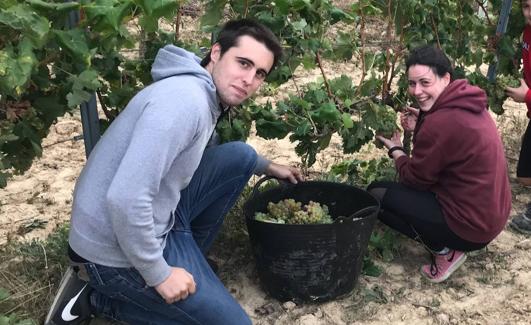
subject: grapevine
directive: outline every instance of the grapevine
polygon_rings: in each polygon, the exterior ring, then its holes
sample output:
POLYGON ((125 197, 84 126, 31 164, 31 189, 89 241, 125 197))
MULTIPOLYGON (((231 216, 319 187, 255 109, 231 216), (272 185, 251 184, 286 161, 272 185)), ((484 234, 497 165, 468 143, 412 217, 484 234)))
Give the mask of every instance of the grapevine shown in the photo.
POLYGON ((293 199, 285 199, 275 203, 269 201, 267 208, 267 213, 259 212, 255 213, 255 220, 265 222, 283 224, 329 224, 333 223, 333 219, 329 213, 328 207, 317 202, 311 201, 304 205, 300 202, 298 202, 293 199))
POLYGON ((505 101, 508 97, 505 90, 508 86, 514 88, 520 86, 520 78, 510 75, 497 75, 495 82, 490 82, 486 77, 479 73, 473 73, 468 76, 469 81, 473 84, 481 88, 486 91, 488 102, 488 106, 490 110, 499 115, 504 113, 503 105, 505 101))
POLYGON ((476 0, 362 0, 344 4, 340 7, 330 0, 232 1, 228 0, 196 1, 81 0, 68 2, 61 0, 11 0, 0 2, 0 188, 5 186, 9 175, 25 172, 42 152, 42 141, 57 118, 76 109, 95 92, 101 105, 106 126, 113 120, 137 91, 152 82, 149 70, 158 49, 163 45, 172 43, 203 55, 199 49, 210 47, 210 33, 215 33, 226 20, 247 17, 257 19, 278 35, 285 50, 285 55, 279 67, 268 76, 269 86, 276 87, 291 80, 299 69, 316 69, 321 75, 317 81, 304 85, 295 85, 297 90, 274 103, 259 104, 252 101, 230 112, 217 127, 223 141, 248 138, 253 122, 259 136, 269 139, 290 136, 305 169, 315 163, 317 154, 329 145, 333 134, 342 137, 344 153, 355 153, 381 133, 388 137, 396 127, 395 110, 399 110, 407 100, 403 61, 411 48, 426 44, 442 47, 462 75, 488 92, 490 110, 502 114, 505 96, 501 82, 490 83, 478 72, 480 67, 498 62, 498 74, 520 76, 518 64, 519 40, 524 24, 519 2, 514 0, 507 32, 502 36, 494 36, 502 1, 496 0, 476 0), (203 38, 191 41, 181 41, 178 23, 189 6, 202 4, 205 10, 201 19, 203 38), (362 75, 356 82, 347 74, 325 72, 330 60, 356 66, 362 75), (77 13, 81 17, 77 26, 67 26, 69 13, 77 13), (164 22, 177 23, 172 30, 162 26, 164 22))

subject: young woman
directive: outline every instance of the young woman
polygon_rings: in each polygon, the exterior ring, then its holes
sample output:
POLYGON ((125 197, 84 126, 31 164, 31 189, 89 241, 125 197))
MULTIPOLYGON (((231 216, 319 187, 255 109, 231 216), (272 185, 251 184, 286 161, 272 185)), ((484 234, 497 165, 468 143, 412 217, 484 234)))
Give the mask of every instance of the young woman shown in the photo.
POLYGON ((421 267, 421 271, 431 282, 443 282, 466 260, 465 252, 483 248, 502 231, 508 218, 511 205, 511 195, 503 147, 494 122, 487 111, 487 100, 485 92, 480 88, 469 85, 466 80, 452 80, 453 69, 449 60, 441 50, 430 46, 414 49, 406 61, 409 86, 408 92, 419 104, 420 110, 410 109, 400 117, 403 130, 413 131, 413 149, 410 157, 405 154, 398 131, 390 139, 377 136, 389 151, 389 156, 394 159, 400 182, 375 182, 369 186, 369 191, 380 199, 382 210, 378 218, 386 225, 423 244, 431 253, 432 263, 421 267))
MULTIPOLYGON (((508 87, 506 90, 508 96, 512 98, 517 102, 525 102, 527 107, 527 117, 531 119, 531 92, 528 85, 531 85, 531 61, 529 47, 531 44, 531 0, 521 0, 522 10, 526 25, 523 32, 522 52, 523 70, 523 80, 521 80, 521 86, 517 88, 512 88, 508 87)), ((531 186, 531 123, 528 123, 528 127, 523 136, 519 158, 516 172, 518 181, 525 186, 531 186)), ((512 219, 510 225, 515 229, 526 234, 531 234, 531 202, 522 214, 512 219)))

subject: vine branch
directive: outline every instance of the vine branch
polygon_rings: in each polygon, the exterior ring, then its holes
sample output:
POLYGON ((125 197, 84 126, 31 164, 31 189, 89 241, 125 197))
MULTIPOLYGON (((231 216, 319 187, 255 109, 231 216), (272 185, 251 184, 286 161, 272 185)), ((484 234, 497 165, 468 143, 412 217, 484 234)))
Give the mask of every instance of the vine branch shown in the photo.
MULTIPOLYGON (((389 75, 391 67, 389 67, 391 59, 391 47, 387 47, 385 56, 386 58, 384 75, 382 89, 382 93, 381 95, 383 101, 389 95, 389 75)), ((389 42, 391 42, 393 37, 392 32, 393 22, 391 12, 391 7, 392 0, 388 0, 387 5, 387 12, 388 10, 387 19, 387 24, 386 37, 389 42)))
POLYGON ((328 81, 327 77, 323 68, 323 65, 320 53, 318 50, 316 53, 316 59, 322 75, 323 77, 324 83, 327 90, 328 94, 331 99, 335 99, 332 97, 334 97, 328 81))
POLYGON ((248 15, 249 5, 248 0, 245 0, 244 5, 244 9, 245 7, 243 16, 245 19, 248 15))
POLYGON ((432 25, 433 31, 436 37, 437 43, 439 49, 442 49, 438 33, 438 31, 433 14, 430 14, 431 21, 432 25))
MULTIPOLYGON (((360 52, 361 59, 361 63, 362 67, 361 68, 362 72, 360 80, 358 84, 358 86, 362 84, 364 80, 366 75, 365 50, 366 39, 365 30, 365 18, 361 9, 360 11, 360 40, 361 54, 360 52)), ((356 94, 359 95, 361 86, 356 89, 356 94)))
POLYGON ((105 104, 103 100, 103 97, 100 90, 97 90, 96 93, 102 109, 104 113, 104 114, 108 120, 112 120, 116 117, 114 113, 110 110, 108 108, 105 104))
POLYGON ((485 17, 487 20, 488 25, 491 26, 493 25, 491 20, 489 16, 488 10, 486 9, 484 1, 480 0, 475 0, 475 1, 481 9, 485 15, 485 17))
POLYGON ((177 13, 175 19, 175 40, 176 42, 179 40, 180 36, 180 28, 182 16, 181 6, 179 1, 178 0, 177 9, 177 13))

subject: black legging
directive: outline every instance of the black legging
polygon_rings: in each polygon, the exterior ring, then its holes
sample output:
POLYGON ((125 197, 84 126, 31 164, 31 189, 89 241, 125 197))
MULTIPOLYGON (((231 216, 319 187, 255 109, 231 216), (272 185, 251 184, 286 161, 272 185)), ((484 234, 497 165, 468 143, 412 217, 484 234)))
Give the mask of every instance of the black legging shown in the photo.
POLYGON ((471 251, 481 249, 489 243, 475 243, 467 241, 459 237, 448 227, 439 204, 434 193, 427 191, 416 190, 395 182, 374 182, 368 186, 368 191, 380 199, 381 205, 379 220, 388 226, 405 235, 424 244, 433 251, 440 251, 446 247, 462 251, 471 251))

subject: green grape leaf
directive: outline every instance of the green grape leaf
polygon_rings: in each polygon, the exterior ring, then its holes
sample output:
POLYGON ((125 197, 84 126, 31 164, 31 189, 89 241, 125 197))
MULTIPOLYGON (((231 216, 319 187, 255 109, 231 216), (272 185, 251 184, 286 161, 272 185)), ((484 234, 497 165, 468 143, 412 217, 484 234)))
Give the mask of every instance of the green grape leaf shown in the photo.
MULTIPOLYGON (((9 296, 10 298, 10 293, 4 288, 0 287, 0 301, 7 299, 9 296)), ((1 188, 1 184, 0 186, 1 188)))
POLYGON ((343 32, 339 31, 336 37, 333 47, 334 48, 333 52, 335 56, 341 59, 349 60, 353 57, 354 49, 353 40, 351 39, 351 35, 343 32))
POLYGON ((319 137, 317 142, 319 150, 322 150, 328 147, 330 143, 332 135, 332 133, 330 132, 326 134, 320 137, 319 137))
POLYGON ((358 122, 354 122, 352 128, 348 129, 344 129, 341 131, 341 135, 343 142, 343 148, 345 153, 353 153, 359 151, 363 145, 373 139, 374 135, 370 129, 364 127, 358 122))
POLYGON ((78 60, 84 63, 88 66, 90 66, 90 59, 91 55, 89 50, 87 41, 84 30, 80 28, 77 28, 66 31, 60 30, 52 30, 59 44, 65 48, 72 55, 74 59, 78 60))
POLYGON ((300 32, 304 32, 304 30, 308 25, 307 21, 304 18, 298 21, 292 22, 291 24, 294 29, 295 30, 300 32))
MULTIPOLYGON (((12 323, 11 318, 6 316, 2 314, 0 314, 0 325, 10 325, 12 323)), ((1 188, 1 184, 0 186, 1 188)))
POLYGON ((77 106, 84 102, 88 101, 95 90, 97 90, 101 85, 98 79, 98 75, 96 71, 92 70, 85 70, 78 76, 72 76, 68 79, 72 84, 72 91, 67 95, 68 107, 72 108, 77 106))
POLYGON ((38 9, 42 9, 55 11, 59 12, 75 10, 81 7, 79 3, 74 1, 70 2, 59 3, 47 2, 40 0, 26 0, 27 4, 28 3, 32 6, 38 9))
MULTIPOLYGON (((28 141, 35 155, 40 156, 42 153, 42 148, 40 144, 41 142, 41 138, 37 132, 37 128, 42 128, 42 126, 40 125, 33 126, 29 120, 23 120, 16 124, 13 130, 14 134, 18 135, 20 139, 24 139, 28 141)), ((29 167, 30 162, 27 166, 23 166, 23 168, 29 167)))
POLYGON ((201 18, 201 26, 208 31, 212 31, 213 28, 218 25, 222 17, 223 12, 224 8, 228 1, 229 0, 212 0, 214 1, 209 1, 206 8, 205 13, 201 18))
POLYGON ((374 277, 378 277, 382 274, 382 270, 368 257, 366 255, 363 260, 363 266, 362 271, 364 275, 374 277))
POLYGON ((304 120, 299 122, 297 126, 294 131, 294 134, 298 136, 304 136, 309 135, 312 129, 312 127, 310 123, 307 119, 304 120))
POLYGON ((305 69, 312 69, 316 67, 316 59, 314 54, 312 53, 311 53, 304 56, 303 55, 302 63, 305 69))
POLYGON ((107 30, 111 30, 115 32, 120 32, 122 27, 122 22, 129 14, 133 6, 132 1, 126 1, 121 3, 116 1, 95 1, 83 7, 85 13, 90 21, 97 26, 98 29, 103 31, 107 30))
POLYGON ((140 24, 145 31, 146 32, 150 33, 154 32, 158 30, 158 18, 150 16, 142 16, 140 19, 140 24))
POLYGON ((16 30, 22 31, 33 43, 36 47, 40 48, 45 44, 50 28, 50 22, 44 17, 38 15, 30 6, 23 4, 19 4, 6 9, 0 10, 0 23, 8 26, 16 30))
POLYGON ((340 113, 337 109, 335 104, 331 102, 327 102, 319 106, 318 110, 316 111, 312 114, 316 121, 323 122, 337 122, 340 117, 340 113))
POLYGON ((285 124, 281 121, 277 120, 272 120, 270 121, 263 119, 256 120, 256 125, 257 135, 265 139, 272 139, 276 138, 279 139, 283 138, 287 135, 289 131, 285 124))
POLYGON ((145 14, 154 18, 158 18, 162 16, 173 15, 180 1, 172 0, 159 0, 155 1, 151 0, 133 0, 135 4, 141 7, 145 14))
POLYGON ((274 2, 276 7, 279 9, 279 13, 283 15, 287 15, 288 14, 291 7, 290 1, 288 0, 277 0, 274 2))
POLYGON ((343 75, 342 75, 338 78, 336 78, 330 81, 330 86, 333 90, 336 96, 340 97, 341 98, 348 98, 345 101, 345 106, 350 107, 346 103, 349 98, 351 98, 355 96, 355 90, 352 84, 352 79, 347 76, 343 75))
POLYGON ((221 138, 222 142, 235 141, 245 141, 249 135, 249 131, 250 127, 247 126, 242 120, 234 118, 229 121, 229 119, 225 118, 218 123, 216 130, 221 138))
POLYGON ((4 0, 0 2, 0 9, 6 9, 15 5, 20 1, 17 0, 4 0))
POLYGON ((33 47, 31 41, 23 37, 16 50, 10 45, 6 46, 3 50, 0 50, 0 76, 2 77, 0 80, 0 89, 3 93, 12 95, 18 99, 24 91, 23 87, 30 79, 32 71, 38 63, 33 51, 33 47))
POLYGON ((43 96, 38 98, 33 102, 33 106, 41 117, 45 124, 49 124, 53 123, 56 119, 64 114, 67 108, 63 100, 59 99, 59 94, 54 94, 52 95, 43 96))
POLYGON ((335 7, 333 7, 330 11, 331 20, 331 24, 334 24, 338 22, 343 20, 347 22, 350 22, 354 20, 354 17, 339 8, 335 7))
MULTIPOLYGON (((4 134, 0 134, 0 144, 3 144, 9 142, 18 140, 19 138, 18 136, 12 133, 6 133, 4 134)), ((1 164, 1 160, 0 163, 1 164)))
POLYGON ((347 129, 353 128, 354 124, 352 119, 349 113, 343 113, 342 116, 343 123, 343 127, 347 129))

